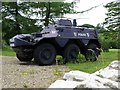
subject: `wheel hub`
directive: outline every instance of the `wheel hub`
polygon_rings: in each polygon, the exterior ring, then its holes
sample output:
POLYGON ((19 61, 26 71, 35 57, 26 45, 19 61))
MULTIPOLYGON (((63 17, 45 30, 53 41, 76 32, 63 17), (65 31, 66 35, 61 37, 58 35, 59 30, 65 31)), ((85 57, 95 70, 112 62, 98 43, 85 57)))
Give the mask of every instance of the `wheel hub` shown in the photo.
POLYGON ((47 49, 44 49, 41 54, 43 59, 47 60, 51 58, 51 51, 47 49))
POLYGON ((70 58, 71 59, 75 59, 77 56, 77 51, 73 49, 74 50, 71 50, 69 54, 70 58))

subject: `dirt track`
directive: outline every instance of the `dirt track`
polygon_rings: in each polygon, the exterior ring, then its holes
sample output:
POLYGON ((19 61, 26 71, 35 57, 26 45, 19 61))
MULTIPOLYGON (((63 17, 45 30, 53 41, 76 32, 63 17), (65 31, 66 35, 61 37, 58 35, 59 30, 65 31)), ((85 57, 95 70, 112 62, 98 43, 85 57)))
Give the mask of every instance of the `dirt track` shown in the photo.
POLYGON ((2 88, 45 88, 49 87, 50 84, 56 80, 61 78, 64 74, 66 72, 70 70, 67 67, 59 65, 59 66, 54 65, 48 66, 39 66, 35 64, 32 62, 20 62, 16 57, 12 57, 2 56, 2 88))

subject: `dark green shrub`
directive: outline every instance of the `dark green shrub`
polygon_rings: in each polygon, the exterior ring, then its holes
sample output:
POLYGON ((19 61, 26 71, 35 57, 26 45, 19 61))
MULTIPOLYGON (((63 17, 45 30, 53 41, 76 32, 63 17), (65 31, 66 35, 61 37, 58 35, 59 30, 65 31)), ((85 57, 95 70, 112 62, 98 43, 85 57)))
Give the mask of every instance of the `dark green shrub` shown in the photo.
POLYGON ((103 35, 100 35, 99 38, 100 44, 101 42, 101 46, 103 50, 104 51, 109 51, 110 46, 109 45, 109 40, 104 38, 103 35))
POLYGON ((105 40, 103 40, 102 39, 101 44, 103 51, 109 51, 109 46, 110 48, 109 44, 109 41, 105 40))
POLYGON ((118 45, 118 41, 116 40, 112 40, 109 42, 110 48, 117 49, 118 47, 117 43, 118 45))

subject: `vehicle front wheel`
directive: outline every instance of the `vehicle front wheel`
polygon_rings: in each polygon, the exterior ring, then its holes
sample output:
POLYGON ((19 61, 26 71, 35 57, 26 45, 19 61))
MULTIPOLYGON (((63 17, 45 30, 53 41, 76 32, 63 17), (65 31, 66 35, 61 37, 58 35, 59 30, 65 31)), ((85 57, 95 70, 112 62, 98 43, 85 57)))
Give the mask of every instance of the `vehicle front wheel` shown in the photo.
POLYGON ((28 55, 26 54, 22 55, 20 54, 16 54, 16 56, 19 60, 20 61, 31 61, 33 57, 32 55, 28 55))
POLYGON ((54 60, 55 62, 56 55, 56 51, 55 47, 51 44, 48 43, 44 43, 42 44, 37 47, 36 48, 34 52, 34 61, 39 65, 49 65, 53 64, 54 60))

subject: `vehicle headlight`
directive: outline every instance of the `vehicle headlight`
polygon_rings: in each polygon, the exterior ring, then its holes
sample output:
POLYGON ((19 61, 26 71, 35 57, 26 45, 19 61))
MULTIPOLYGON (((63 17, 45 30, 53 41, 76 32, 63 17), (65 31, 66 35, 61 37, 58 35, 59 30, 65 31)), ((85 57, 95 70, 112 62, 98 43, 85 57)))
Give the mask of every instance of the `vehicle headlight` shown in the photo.
POLYGON ((13 47, 15 46, 14 43, 11 43, 10 46, 13 47))
POLYGON ((13 38, 9 40, 11 41, 9 42, 14 42, 14 38, 13 38))

